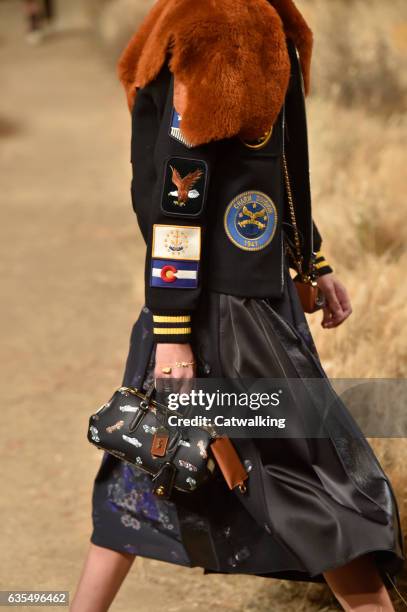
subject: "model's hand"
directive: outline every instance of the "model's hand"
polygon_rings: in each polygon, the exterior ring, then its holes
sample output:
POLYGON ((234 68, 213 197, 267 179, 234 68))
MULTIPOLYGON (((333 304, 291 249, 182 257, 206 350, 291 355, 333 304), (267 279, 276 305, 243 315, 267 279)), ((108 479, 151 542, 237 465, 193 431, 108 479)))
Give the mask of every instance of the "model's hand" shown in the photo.
POLYGON ((190 344, 182 343, 178 344, 162 343, 158 343, 156 349, 155 378, 162 378, 166 377, 177 378, 193 378, 195 374, 195 365, 189 365, 186 367, 180 367, 175 364, 194 364, 195 360, 190 344), (161 371, 168 368, 172 371, 168 373, 161 371))
POLYGON ((334 328, 341 324, 351 313, 352 309, 349 297, 346 289, 342 283, 337 279, 333 273, 329 273, 321 276, 316 282, 326 298, 326 305, 323 310, 323 318, 321 324, 323 328, 334 328))
POLYGON ((158 343, 156 349, 155 374, 155 380, 159 379, 160 383, 156 389, 161 390, 165 387, 165 379, 171 379, 171 389, 175 392, 188 392, 190 388, 187 381, 195 377, 196 372, 195 359, 190 344, 176 344, 158 343), (190 365, 181 366, 182 363, 190 365), (176 385, 177 381, 179 381, 179 386, 176 385))

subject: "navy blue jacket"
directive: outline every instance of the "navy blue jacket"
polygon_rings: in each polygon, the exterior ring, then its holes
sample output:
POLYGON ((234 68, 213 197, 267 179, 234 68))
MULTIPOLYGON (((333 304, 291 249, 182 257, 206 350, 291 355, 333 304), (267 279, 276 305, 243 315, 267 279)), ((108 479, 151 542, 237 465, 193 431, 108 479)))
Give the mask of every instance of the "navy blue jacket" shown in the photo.
POLYGON ((189 342, 193 319, 202 291, 206 290, 251 297, 279 297, 284 291, 284 259, 289 256, 291 268, 297 267, 285 246, 294 244, 294 237, 283 172, 283 151, 286 157, 298 228, 300 235, 304 272, 312 269, 319 275, 333 271, 321 253, 321 236, 312 219, 305 100, 301 70, 294 44, 287 40, 291 64, 291 75, 284 104, 274 124, 264 138, 254 142, 243 142, 238 136, 189 147, 181 131, 179 117, 173 106, 173 78, 168 66, 164 66, 156 79, 138 90, 132 114, 131 160, 133 169, 132 202, 147 248, 145 270, 145 289, 146 305, 153 311, 155 340, 159 342, 189 342))

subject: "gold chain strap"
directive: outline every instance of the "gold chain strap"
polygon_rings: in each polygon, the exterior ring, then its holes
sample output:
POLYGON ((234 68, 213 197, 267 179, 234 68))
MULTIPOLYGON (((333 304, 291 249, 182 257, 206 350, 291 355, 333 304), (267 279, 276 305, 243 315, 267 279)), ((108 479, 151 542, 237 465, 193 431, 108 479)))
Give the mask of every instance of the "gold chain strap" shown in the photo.
POLYGON ((282 153, 284 177, 291 220, 294 232, 294 242, 296 253, 294 254, 290 245, 286 242, 286 247, 291 256, 296 264, 298 273, 303 282, 309 282, 310 276, 304 273, 302 264, 303 260, 303 256, 301 252, 301 245, 298 228, 296 221, 295 210, 291 187, 288 170, 288 167, 285 152, 282 153))

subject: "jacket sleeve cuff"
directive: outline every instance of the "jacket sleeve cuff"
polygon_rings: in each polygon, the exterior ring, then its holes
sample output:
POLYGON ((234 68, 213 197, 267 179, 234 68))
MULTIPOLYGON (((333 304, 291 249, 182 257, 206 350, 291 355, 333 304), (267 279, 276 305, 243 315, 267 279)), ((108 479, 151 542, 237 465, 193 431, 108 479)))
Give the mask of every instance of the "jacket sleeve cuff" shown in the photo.
POLYGON ((189 313, 160 313, 155 312, 153 315, 153 337, 155 342, 164 343, 189 343, 191 340, 191 314, 189 313))
POLYGON ((317 251, 315 254, 314 263, 314 268, 317 276, 319 277, 329 273, 333 273, 333 269, 327 261, 321 251, 317 251))

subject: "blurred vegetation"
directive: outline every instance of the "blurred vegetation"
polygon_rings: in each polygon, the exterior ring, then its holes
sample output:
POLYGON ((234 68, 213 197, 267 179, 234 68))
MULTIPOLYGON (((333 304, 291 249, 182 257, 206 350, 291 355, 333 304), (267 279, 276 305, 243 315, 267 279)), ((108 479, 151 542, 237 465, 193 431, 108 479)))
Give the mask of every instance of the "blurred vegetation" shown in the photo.
POLYGON ((313 75, 314 93, 330 99, 348 107, 358 105, 368 111, 385 115, 402 110, 405 106, 407 97, 407 75, 404 69, 407 46, 407 3, 400 0, 384 3, 378 0, 330 0, 329 4, 321 0, 304 0, 298 3, 309 13, 315 40, 313 75))

